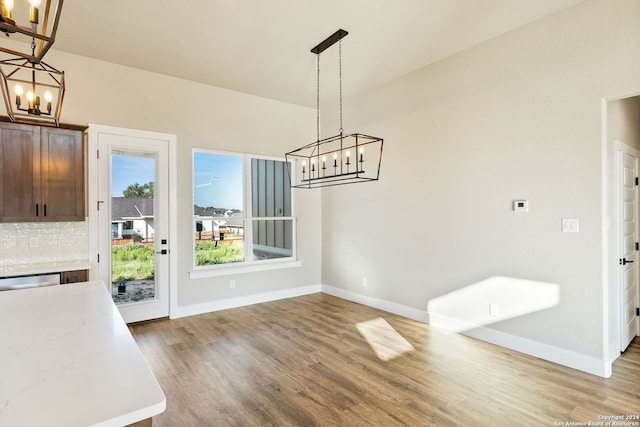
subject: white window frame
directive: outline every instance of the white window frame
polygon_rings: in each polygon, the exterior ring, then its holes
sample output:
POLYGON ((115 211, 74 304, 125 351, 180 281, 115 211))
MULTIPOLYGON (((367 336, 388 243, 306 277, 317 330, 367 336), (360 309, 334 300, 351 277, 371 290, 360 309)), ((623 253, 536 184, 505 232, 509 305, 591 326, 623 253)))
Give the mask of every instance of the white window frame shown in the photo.
MULTIPOLYGON (((243 217, 236 217, 243 220, 244 224, 243 252, 245 258, 243 262, 196 266, 195 245, 192 251, 192 270, 189 274, 192 279, 279 269, 298 267, 303 264, 297 259, 297 218, 298 214, 297 195, 295 189, 291 188, 291 216, 285 217, 254 217, 252 206, 252 171, 251 160, 256 159, 286 162, 285 158, 279 157, 196 148, 193 147, 191 157, 192 163, 191 186, 191 194, 194 195, 194 153, 200 153, 216 155, 241 157, 243 167, 243 217), (265 260, 253 260, 253 224, 254 220, 279 220, 292 221, 292 256, 265 260)), ((195 231, 196 217, 192 206, 191 229, 195 231)))

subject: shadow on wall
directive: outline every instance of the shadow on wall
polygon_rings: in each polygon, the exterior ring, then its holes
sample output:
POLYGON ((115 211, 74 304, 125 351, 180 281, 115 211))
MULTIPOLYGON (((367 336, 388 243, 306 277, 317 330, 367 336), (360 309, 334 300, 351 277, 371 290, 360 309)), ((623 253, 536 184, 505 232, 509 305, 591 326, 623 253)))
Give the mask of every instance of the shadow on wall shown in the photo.
POLYGON ((431 300, 428 304, 429 321, 430 325, 456 332, 464 332, 479 327, 554 307, 560 303, 560 292, 557 284, 508 277, 495 276, 431 300))

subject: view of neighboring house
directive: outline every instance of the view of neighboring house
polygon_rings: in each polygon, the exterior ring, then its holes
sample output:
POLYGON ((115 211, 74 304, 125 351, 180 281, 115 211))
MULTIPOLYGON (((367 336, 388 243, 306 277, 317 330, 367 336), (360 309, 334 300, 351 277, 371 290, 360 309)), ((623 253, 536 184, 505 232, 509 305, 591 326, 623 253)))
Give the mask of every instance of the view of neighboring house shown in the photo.
POLYGON ((130 239, 136 242, 148 241, 152 241, 154 236, 154 207, 152 198, 116 197, 112 197, 112 239, 130 239))

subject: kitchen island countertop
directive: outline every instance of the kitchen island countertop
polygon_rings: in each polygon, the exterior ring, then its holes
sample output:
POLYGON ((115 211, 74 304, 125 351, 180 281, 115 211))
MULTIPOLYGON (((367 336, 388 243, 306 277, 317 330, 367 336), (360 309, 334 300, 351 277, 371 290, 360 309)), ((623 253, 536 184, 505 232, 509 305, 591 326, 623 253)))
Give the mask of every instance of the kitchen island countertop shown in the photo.
POLYGON ((0 292, 0 425, 7 426, 122 426, 147 419, 164 411, 166 403, 164 394, 102 282, 94 281, 62 285, 0 292))

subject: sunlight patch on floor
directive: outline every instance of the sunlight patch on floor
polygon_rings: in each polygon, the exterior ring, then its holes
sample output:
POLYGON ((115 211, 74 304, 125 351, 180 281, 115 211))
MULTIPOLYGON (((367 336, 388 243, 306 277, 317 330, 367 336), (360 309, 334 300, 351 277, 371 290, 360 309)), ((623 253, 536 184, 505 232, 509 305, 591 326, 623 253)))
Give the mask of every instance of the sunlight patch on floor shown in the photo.
POLYGON ((357 329, 369 344, 379 358, 384 361, 388 361, 408 352, 414 351, 414 347, 390 325, 382 318, 378 318, 356 324, 357 329))

